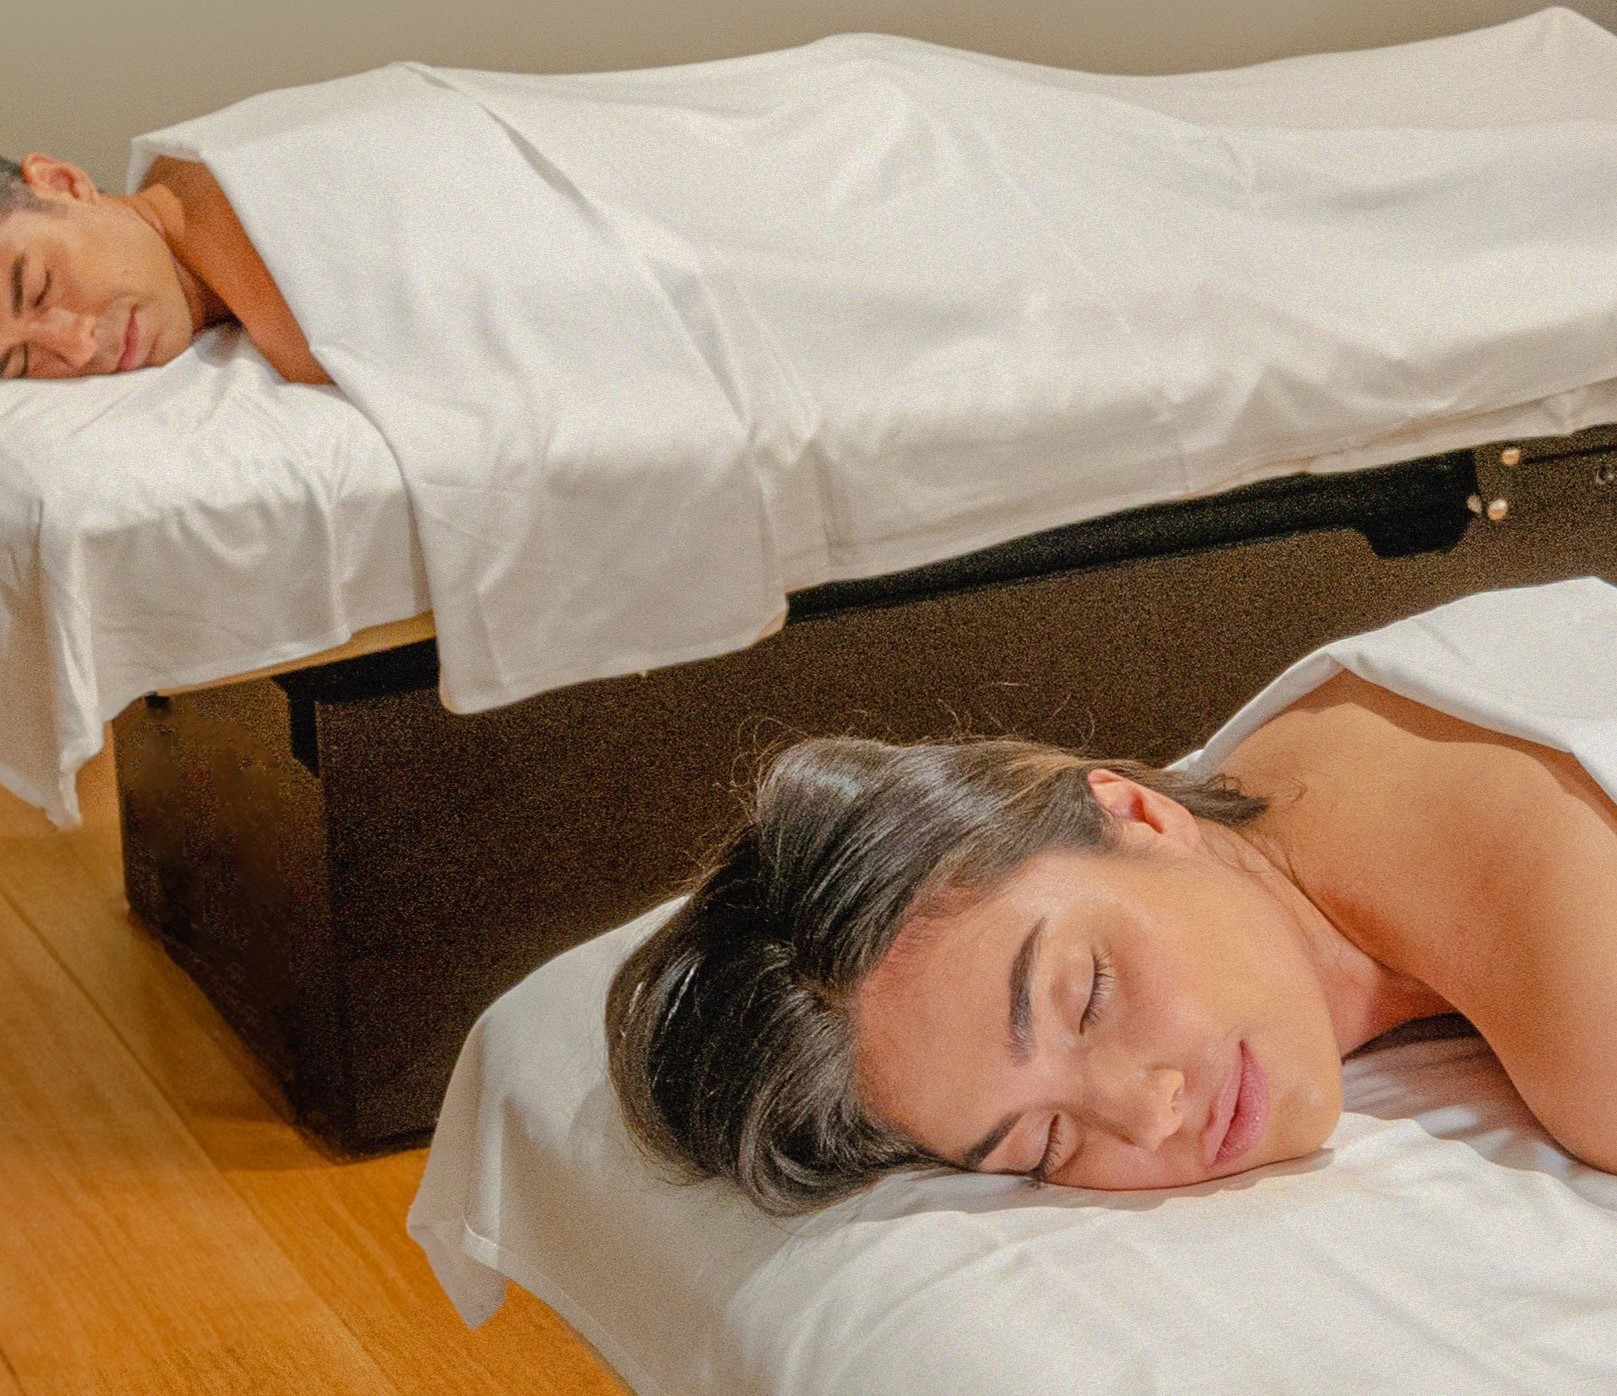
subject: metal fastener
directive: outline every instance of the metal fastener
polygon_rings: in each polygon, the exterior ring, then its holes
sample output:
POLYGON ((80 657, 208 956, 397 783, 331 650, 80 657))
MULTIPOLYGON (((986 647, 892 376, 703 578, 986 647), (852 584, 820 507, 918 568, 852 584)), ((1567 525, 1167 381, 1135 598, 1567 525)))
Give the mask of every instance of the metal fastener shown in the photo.
POLYGON ((1515 467, 1521 462, 1521 449, 1516 447, 1508 447, 1500 451, 1500 463, 1507 467, 1515 467))
POLYGON ((1479 495, 1473 494, 1468 497, 1466 503, 1470 512, 1480 517, 1483 512, 1483 503, 1479 495))
POLYGON ((1487 506, 1487 517, 1492 521, 1497 522, 1502 520, 1507 516, 1509 509, 1508 501, 1503 498, 1494 498, 1487 506))
POLYGON ((1594 484, 1599 487, 1610 486, 1617 478, 1617 467, 1609 462, 1603 462, 1595 466, 1593 474, 1594 484))

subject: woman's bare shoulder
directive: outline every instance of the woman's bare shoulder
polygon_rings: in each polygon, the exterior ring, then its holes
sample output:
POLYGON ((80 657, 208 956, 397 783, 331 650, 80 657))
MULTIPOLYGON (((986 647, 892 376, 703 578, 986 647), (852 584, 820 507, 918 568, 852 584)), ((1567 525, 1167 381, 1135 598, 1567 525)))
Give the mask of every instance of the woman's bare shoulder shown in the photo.
POLYGON ((1225 770, 1257 794, 1277 793, 1276 828, 1297 847, 1328 914, 1353 927, 1367 953, 1425 983, 1470 1019, 1488 1041, 1531 1110, 1564 1148, 1601 1168, 1617 1169, 1617 808, 1571 754, 1470 724, 1345 673, 1306 696, 1234 751, 1225 770))
POLYGON ((1617 807, 1571 753, 1474 724, 1343 671, 1281 712, 1233 752, 1226 768, 1231 774, 1264 769, 1278 777, 1310 775, 1317 780, 1334 779, 1385 811, 1390 794, 1414 790, 1424 796, 1421 803, 1434 813, 1453 815, 1446 802, 1458 802, 1478 836, 1492 834, 1527 852, 1525 813, 1552 822, 1559 818, 1591 819, 1617 832, 1617 807))
POLYGON ((1443 991, 1428 976, 1471 922, 1477 879, 1484 871, 1498 803, 1486 801, 1489 829, 1466 831, 1477 790, 1493 778, 1457 770, 1455 758, 1464 748, 1455 741, 1477 730, 1343 672, 1277 715, 1232 751, 1222 770, 1249 792, 1271 800, 1257 828, 1283 852, 1300 886, 1343 933, 1379 962, 1443 991))
POLYGON ((1440 744, 1480 731, 1344 670, 1278 713, 1240 743, 1228 756, 1221 770, 1250 791, 1272 799, 1271 828, 1322 833, 1363 821, 1383 828, 1389 812, 1400 812, 1406 822, 1444 793, 1437 786, 1440 744))
POLYGON ((1343 670, 1289 706, 1253 735, 1257 736, 1272 729, 1282 733, 1310 718, 1347 730, 1352 723, 1366 736, 1374 731, 1377 723, 1417 738, 1433 741, 1476 740, 1515 740, 1447 715, 1439 710, 1364 679, 1350 671, 1343 670))

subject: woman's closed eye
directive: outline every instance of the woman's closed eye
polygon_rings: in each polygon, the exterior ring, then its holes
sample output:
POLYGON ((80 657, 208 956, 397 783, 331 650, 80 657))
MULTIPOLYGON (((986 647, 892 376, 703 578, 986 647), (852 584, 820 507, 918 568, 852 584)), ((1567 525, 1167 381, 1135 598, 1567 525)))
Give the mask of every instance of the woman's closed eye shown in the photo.
MULTIPOLYGON (((1111 994, 1115 983, 1110 960, 1104 953, 1095 952, 1090 995, 1080 1021, 1080 1030, 1091 1027, 1111 994)), ((1043 1154, 1039 1162, 1028 1176, 1039 1183, 1046 1182, 1062 1155, 1062 1148, 1065 1138, 1062 1119, 1058 1116, 1052 1122, 1043 1154)))
POLYGON ((1028 1176, 1034 1181, 1042 1184, 1046 1183, 1059 1155, 1059 1149, 1063 1140, 1062 1119, 1058 1116, 1052 1122, 1044 1153, 1039 1162, 1030 1172, 1028 1176))
POLYGON ((1098 1015, 1100 1009, 1110 996, 1114 983, 1110 959, 1103 952, 1096 952, 1089 999, 1080 1020, 1080 1029, 1089 1028, 1098 1015))

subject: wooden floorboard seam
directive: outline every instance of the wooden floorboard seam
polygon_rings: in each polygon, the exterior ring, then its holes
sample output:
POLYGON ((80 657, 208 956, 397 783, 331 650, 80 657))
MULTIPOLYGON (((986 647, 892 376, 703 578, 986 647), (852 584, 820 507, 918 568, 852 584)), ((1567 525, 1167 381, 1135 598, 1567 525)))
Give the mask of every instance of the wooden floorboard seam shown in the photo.
MULTIPOLYGON (((54 1023, 77 1019, 79 1037, 102 1043, 99 1082, 112 1063, 133 1089, 119 1096, 114 1137, 134 1146, 118 1176, 120 1190, 136 1179, 142 1204, 166 1197, 161 1179, 166 1166, 197 1164, 210 1176, 190 1178, 183 1201, 171 1190, 160 1214, 138 1210, 121 1219, 113 1209, 91 1208, 88 1231, 122 1237, 134 1218, 144 1233, 136 1253, 150 1254, 163 1275, 162 1255, 151 1247, 176 1229, 210 1246, 209 1263, 218 1272, 225 1225, 251 1246, 254 1299, 278 1306, 285 1313, 285 1354, 303 1365, 326 1359, 333 1363, 334 1387, 351 1396, 397 1396, 397 1387, 384 1374, 362 1338, 309 1279, 295 1256, 272 1234, 229 1177, 207 1156, 189 1123, 96 1004, 49 950, 32 919, 15 912, 13 898, 5 897, 0 922, 10 922, 9 946, 0 956, 7 975, 27 975, 30 956, 58 995, 54 1023), (148 1123, 125 1130, 129 1109, 148 1123), (148 1154, 144 1146, 154 1141, 174 1143, 148 1154), (198 1208, 212 1212, 199 1227, 198 1208)), ((123 1354, 109 1348, 104 1364, 72 1366, 59 1374, 21 1356, 7 1359, 23 1392, 83 1391, 86 1396, 149 1389, 201 1395, 204 1391, 283 1393, 311 1388, 270 1376, 276 1364, 254 1345, 247 1318, 229 1343, 195 1340, 214 1316, 198 1319, 198 1303, 177 1301, 172 1264, 165 1275, 167 1304, 156 1315, 191 1327, 184 1342, 149 1342, 152 1315, 142 1310, 148 1295, 96 1311, 97 1322, 110 1313, 127 1329, 134 1354, 128 1372, 114 1376, 123 1354), (244 1360, 240 1383, 228 1374, 244 1360)), ((42 1271, 44 1307, 63 1308, 61 1262, 42 1271)), ((94 1175, 80 1158, 69 1168, 68 1183, 89 1181, 94 1175)), ((215 1286, 198 1300, 217 1305, 221 1291, 215 1286)), ((80 1071, 86 1058, 74 1054, 70 1071, 80 1071)), ((33 1033, 36 1043, 44 1038, 36 1020, 33 1033)), ((36 1048, 34 1061, 51 1060, 36 1048)), ((118 1295, 137 1293, 133 1284, 118 1295)))
MULTIPOLYGON (((169 1152, 200 1149, 210 1177, 175 1175, 175 1183, 238 1228, 250 1218, 254 1263, 239 1266, 241 1298, 250 1305, 277 1271, 276 1252, 316 1303, 263 1310, 261 1338, 293 1360, 300 1392, 319 1388, 297 1354, 330 1350, 329 1380, 359 1375, 364 1396, 455 1390, 473 1396, 528 1390, 539 1396, 627 1395, 557 1316, 519 1288, 484 1330, 466 1331, 404 1228, 426 1151, 362 1161, 331 1158, 297 1128, 252 1073, 252 1058, 210 1001, 126 907, 116 841, 109 753, 91 770, 83 831, 49 831, 41 819, 0 794, 0 915, 21 951, 70 1003, 97 1015, 80 1021, 91 1038, 100 1019, 104 1079, 122 1079, 147 1101, 145 1118, 161 1137, 177 1119, 172 1150, 113 1144, 107 1158, 120 1189, 132 1178, 143 1190, 142 1204, 186 1232, 191 1206, 177 1204, 157 1181, 169 1152)), ((106 1363, 55 1368, 55 1342, 84 1344, 82 1329, 141 1319, 142 1306, 95 1271, 81 1276, 90 1292, 58 1303, 61 1333, 51 1324, 15 1332, 0 1355, 0 1396, 203 1396, 270 1396, 287 1390, 280 1372, 255 1359, 250 1374, 192 1341, 167 1356, 143 1350, 143 1365, 122 1362, 120 1345, 107 1345, 106 1363)), ((221 1272, 207 1233, 179 1238, 174 1252, 213 1267, 206 1301, 235 1292, 237 1269, 221 1272)), ((93 1186, 101 1172, 75 1154, 79 1133, 69 1124, 52 1146, 65 1148, 79 1179, 93 1186)), ((163 1322, 193 1323, 189 1304, 163 1304, 151 1312, 163 1322)), ((116 1216, 89 1209, 65 1218, 76 1225, 123 1225, 116 1216)), ((173 1281, 171 1252, 152 1248, 155 1276, 173 1281)), ((52 1054, 49 1029, 33 1032, 36 1060, 52 1054)), ((0 1167, 18 1160, 0 1137, 0 1167)), ((0 1295, 17 1280, 0 1264, 0 1295)), ((237 1332, 237 1319, 226 1306, 221 1320, 237 1332)))
MULTIPOLYGON (((154 1089, 176 1121, 212 1161, 204 1140, 193 1127, 187 1102, 174 1096, 163 1080, 149 1070, 141 1054, 109 1013, 102 1006, 91 989, 58 952, 54 944, 0 877, 0 896, 41 948, 115 1040, 136 1068, 154 1089)), ((243 1079, 248 1090, 259 1097, 268 1113, 279 1116, 274 1103, 263 1099, 263 1093, 244 1072, 243 1079)))
MULTIPOLYGON (((205 1131, 198 1128, 191 1102, 162 1071, 153 1071, 138 1047, 120 1027, 117 1014, 106 1009, 92 986, 74 969, 71 955, 66 957, 30 911, 30 902, 0 868, 0 907, 13 916, 20 931, 30 938, 64 982, 64 990, 75 997, 80 1008, 105 1028, 115 1047, 151 1089, 172 1122, 203 1155, 224 1187, 255 1221, 266 1245, 273 1248, 307 1283, 310 1279, 299 1259, 277 1236, 261 1210, 261 1202, 233 1168, 223 1167, 210 1148, 205 1131)), ((331 1320, 374 1362, 367 1338, 316 1285, 314 1291, 331 1320)), ((269 1117, 285 1120, 247 1072, 235 1072, 269 1117)), ((121 935, 140 937, 146 934, 126 914, 107 929, 121 935)), ((8 1355, 0 1354, 19 1391, 28 1392, 8 1355)), ((8 1387, 0 1380, 0 1396, 8 1396, 8 1387)))
MULTIPOLYGON (((290 1253, 270 1231, 259 1212, 257 1201, 243 1186, 232 1170, 219 1168, 207 1149, 207 1142, 194 1127, 186 1101, 177 1099, 147 1066, 142 1057, 80 977, 76 975, 24 907, 0 877, 0 899, 64 977, 87 1010, 100 1020, 135 1070, 145 1078, 181 1130, 207 1158, 222 1182, 258 1223, 266 1244, 274 1248, 299 1275, 305 1273, 296 1256, 290 1253)), ((366 1339, 321 1295, 322 1305, 336 1324, 346 1331, 360 1350, 369 1353, 366 1339)), ((22 1391, 27 1391, 8 1356, 0 1348, 0 1361, 22 1391)), ((129 934, 139 933, 135 927, 126 924, 123 928, 129 934)), ((248 1089, 257 1091, 253 1082, 247 1080, 248 1089)), ((265 1101, 266 1109, 274 1113, 273 1105, 265 1101)))

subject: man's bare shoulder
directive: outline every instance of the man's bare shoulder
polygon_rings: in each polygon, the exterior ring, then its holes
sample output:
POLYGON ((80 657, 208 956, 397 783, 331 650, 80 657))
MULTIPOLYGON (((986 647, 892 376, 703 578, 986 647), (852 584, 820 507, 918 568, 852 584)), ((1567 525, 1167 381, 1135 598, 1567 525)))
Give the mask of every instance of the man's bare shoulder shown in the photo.
POLYGON ((173 190, 176 194, 206 192, 223 199, 223 194, 209 170, 201 163, 163 155, 155 158, 142 179, 141 189, 161 185, 173 190))
POLYGON ((302 330, 224 192, 210 171, 201 163, 164 156, 154 161, 144 180, 141 191, 154 198, 159 208, 169 205, 163 220, 172 227, 170 242, 175 257, 208 288, 241 323, 262 354, 289 381, 320 384, 332 381, 312 355, 302 330))

